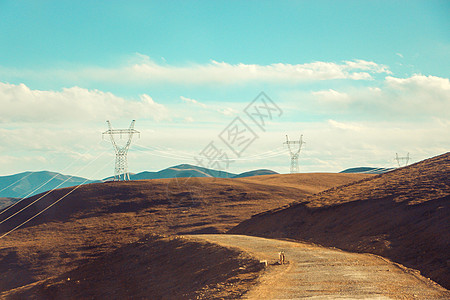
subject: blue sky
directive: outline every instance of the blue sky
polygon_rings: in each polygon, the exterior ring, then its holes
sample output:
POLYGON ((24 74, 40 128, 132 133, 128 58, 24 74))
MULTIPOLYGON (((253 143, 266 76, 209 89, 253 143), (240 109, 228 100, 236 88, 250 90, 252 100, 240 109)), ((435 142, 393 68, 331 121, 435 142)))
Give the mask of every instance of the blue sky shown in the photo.
POLYGON ((227 149, 218 136, 236 116, 245 117, 244 108, 263 90, 283 111, 282 115, 268 123, 266 130, 258 132, 258 139, 229 167, 229 171, 240 172, 255 168, 270 168, 283 173, 289 171, 289 158, 282 145, 285 134, 297 136, 303 132, 306 143, 299 162, 303 172, 339 171, 344 168, 363 165, 392 166, 395 152, 410 153, 414 162, 449 150, 450 71, 450 1, 81 1, 10 1, 0 0, 0 102, 3 108, 0 114, 0 148, 1 176, 27 170, 46 170, 61 171, 93 178, 111 175, 109 167, 96 174, 96 170, 114 159, 111 146, 99 138, 108 118, 116 127, 127 127, 131 119, 137 119, 136 128, 143 133, 129 153, 130 171, 156 170, 180 163, 196 163, 192 159, 211 141, 227 149), (108 152, 83 169, 91 160, 108 150, 108 152))

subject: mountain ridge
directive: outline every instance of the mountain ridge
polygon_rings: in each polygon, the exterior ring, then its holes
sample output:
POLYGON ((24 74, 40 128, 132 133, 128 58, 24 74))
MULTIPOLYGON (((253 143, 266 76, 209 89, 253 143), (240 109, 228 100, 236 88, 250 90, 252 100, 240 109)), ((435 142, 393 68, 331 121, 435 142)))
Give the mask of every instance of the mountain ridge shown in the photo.
MULTIPOLYGON (((50 171, 38 171, 32 172, 28 171, 6 176, 0 176, 0 207, 4 207, 7 200, 2 198, 19 198, 30 197, 57 188, 71 187, 83 184, 95 183, 114 180, 114 175, 100 180, 92 180, 78 176, 68 175, 50 171)), ((238 174, 187 164, 179 164, 156 172, 146 171, 130 175, 130 180, 164 179, 190 177, 197 178, 201 177, 224 178, 235 178, 264 175, 269 174, 278 174, 277 172, 269 170, 254 170, 238 174)))
POLYGON ((339 172, 340 173, 355 173, 374 174, 381 174, 395 170, 395 168, 387 168, 367 167, 352 167, 354 168, 349 168, 339 172))
POLYGON ((28 197, 48 191, 57 188, 61 188, 75 186, 81 184, 85 184, 99 182, 98 180, 91 180, 81 177, 70 175, 65 175, 60 173, 49 171, 36 171, 32 172, 28 171, 6 176, 0 176, 0 197, 13 198, 21 198, 28 197))

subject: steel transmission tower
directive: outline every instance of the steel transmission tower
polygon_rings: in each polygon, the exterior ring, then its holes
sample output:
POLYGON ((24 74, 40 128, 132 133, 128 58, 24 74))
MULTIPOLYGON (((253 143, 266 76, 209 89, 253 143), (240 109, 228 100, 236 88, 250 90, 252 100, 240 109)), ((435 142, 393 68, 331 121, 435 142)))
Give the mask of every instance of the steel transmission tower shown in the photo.
POLYGON ((399 157, 397 152, 396 155, 395 160, 397 161, 398 167, 402 167, 402 165, 401 161, 405 162, 403 166, 407 166, 410 159, 409 153, 408 151, 407 156, 403 157, 399 157))
POLYGON ((286 137, 286 142, 283 144, 287 144, 290 154, 291 158, 291 162, 290 173, 298 173, 299 171, 298 159, 302 146, 304 143, 302 139, 303 135, 301 135, 299 140, 297 141, 289 141, 288 136, 287 134, 286 137), (298 150, 294 151, 293 152, 293 148, 291 148, 291 145, 298 145, 298 150))
POLYGON ((107 122, 109 129, 103 133, 103 137, 106 133, 110 136, 111 142, 115 150, 116 155, 115 166, 115 171, 114 180, 130 180, 127 163, 127 153, 130 146, 133 134, 136 133, 140 134, 141 132, 134 130, 135 120, 132 121, 128 129, 113 129, 109 120, 105 122, 107 122), (122 135, 127 135, 128 139, 125 145, 121 147, 117 145, 113 135, 120 135, 120 138, 122 138, 122 135))

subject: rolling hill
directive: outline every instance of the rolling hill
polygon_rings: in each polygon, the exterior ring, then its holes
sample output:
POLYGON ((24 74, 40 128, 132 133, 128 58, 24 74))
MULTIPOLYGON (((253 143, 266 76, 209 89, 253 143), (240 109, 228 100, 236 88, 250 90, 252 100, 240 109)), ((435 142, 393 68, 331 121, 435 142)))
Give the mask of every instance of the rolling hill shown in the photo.
POLYGON ((375 174, 382 174, 396 169, 394 168, 384 168, 366 167, 356 167, 354 168, 350 168, 342 171, 339 173, 356 173, 375 174))
POLYGON ((136 242, 125 245, 109 253, 104 254, 65 273, 0 294, 0 298, 13 299, 148 299, 150 294, 153 299, 239 299, 256 280, 262 265, 246 253, 241 251, 222 247, 209 243, 192 241, 181 238, 149 235, 136 242))
POLYGON ((219 171, 202 167, 185 164, 181 164, 165 169, 161 170, 157 172, 148 172, 148 171, 130 175, 131 180, 156 179, 161 179, 172 178, 179 177, 177 178, 186 177, 203 177, 226 178, 231 178, 235 176, 235 174, 223 171, 219 171))
MULTIPOLYGON (((85 178, 67 175, 46 171, 40 171, 38 172, 26 172, 5 176, 0 176, 0 208, 4 207, 10 202, 3 198, 20 198, 33 196, 56 188, 70 187, 79 185, 111 180, 115 177, 109 177, 102 180, 89 180, 85 178)), ((137 180, 160 179, 191 177, 236 178, 262 175, 269 174, 279 174, 270 170, 258 170, 246 172, 241 174, 237 174, 200 167, 187 164, 182 164, 161 170, 157 172, 150 172, 146 171, 135 174, 130 174, 130 180, 137 180)))
POLYGON ((450 282, 450 152, 442 155, 399 169, 325 191, 281 208, 259 214, 231 229, 228 233, 245 234, 276 238, 287 238, 311 242, 351 251, 372 253, 386 257, 418 271, 449 289, 450 282))
POLYGON ((279 174, 277 172, 270 170, 264 169, 260 169, 258 170, 250 171, 241 173, 241 174, 236 175, 232 178, 239 178, 256 176, 269 175, 279 174))
POLYGON ((37 195, 24 200, 6 211, 0 213, 0 236, 26 221, 56 201, 61 201, 8 235, 0 239, 0 291, 6 291, 65 274, 129 244, 137 242, 148 235, 156 233, 163 234, 223 233, 255 214, 304 199, 313 193, 319 192, 325 189, 373 176, 361 174, 290 174, 286 175, 268 175, 233 179, 225 178, 183 178, 96 183, 81 186, 77 189, 69 188, 59 189, 38 200, 43 195, 37 195), (26 209, 14 216, 15 213, 29 205, 26 209))

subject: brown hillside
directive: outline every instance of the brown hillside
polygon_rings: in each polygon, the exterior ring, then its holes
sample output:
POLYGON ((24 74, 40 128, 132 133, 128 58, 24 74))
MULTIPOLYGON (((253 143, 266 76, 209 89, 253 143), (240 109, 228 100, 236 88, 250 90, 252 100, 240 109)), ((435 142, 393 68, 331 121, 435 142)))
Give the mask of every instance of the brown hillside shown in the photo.
MULTIPOLYGON (((351 182, 368 176, 357 174, 311 174, 314 179, 306 183, 295 186, 296 176, 306 179, 307 175, 279 175, 280 182, 276 187, 276 179, 272 179, 273 184, 267 185, 257 180, 201 178, 133 181, 101 183, 82 186, 45 212, 15 231, 0 240, 0 291, 8 290, 69 272, 83 264, 130 243, 135 242, 151 233, 175 234, 224 232, 254 214, 277 207, 308 196, 311 192, 351 182), (285 187, 283 181, 287 182, 285 187)), ((0 224, 0 235, 12 229, 72 190, 71 187, 54 191, 19 214, 0 224)), ((27 199, 0 215, 0 222, 40 197, 38 195, 27 199)))
POLYGON ((357 252, 368 252, 387 257, 408 267, 420 270, 424 274, 447 288, 450 286, 450 152, 415 164, 358 182, 319 193, 283 209, 277 209, 257 215, 233 228, 229 233, 249 234, 261 236, 303 240, 357 252))
POLYGON ((243 252, 222 247, 211 243, 151 235, 134 243, 128 244, 110 253, 105 254, 75 269, 55 277, 6 292, 0 295, 7 299, 159 299, 237 299, 245 293, 258 276, 259 272, 263 268, 259 261, 253 259, 243 252))

